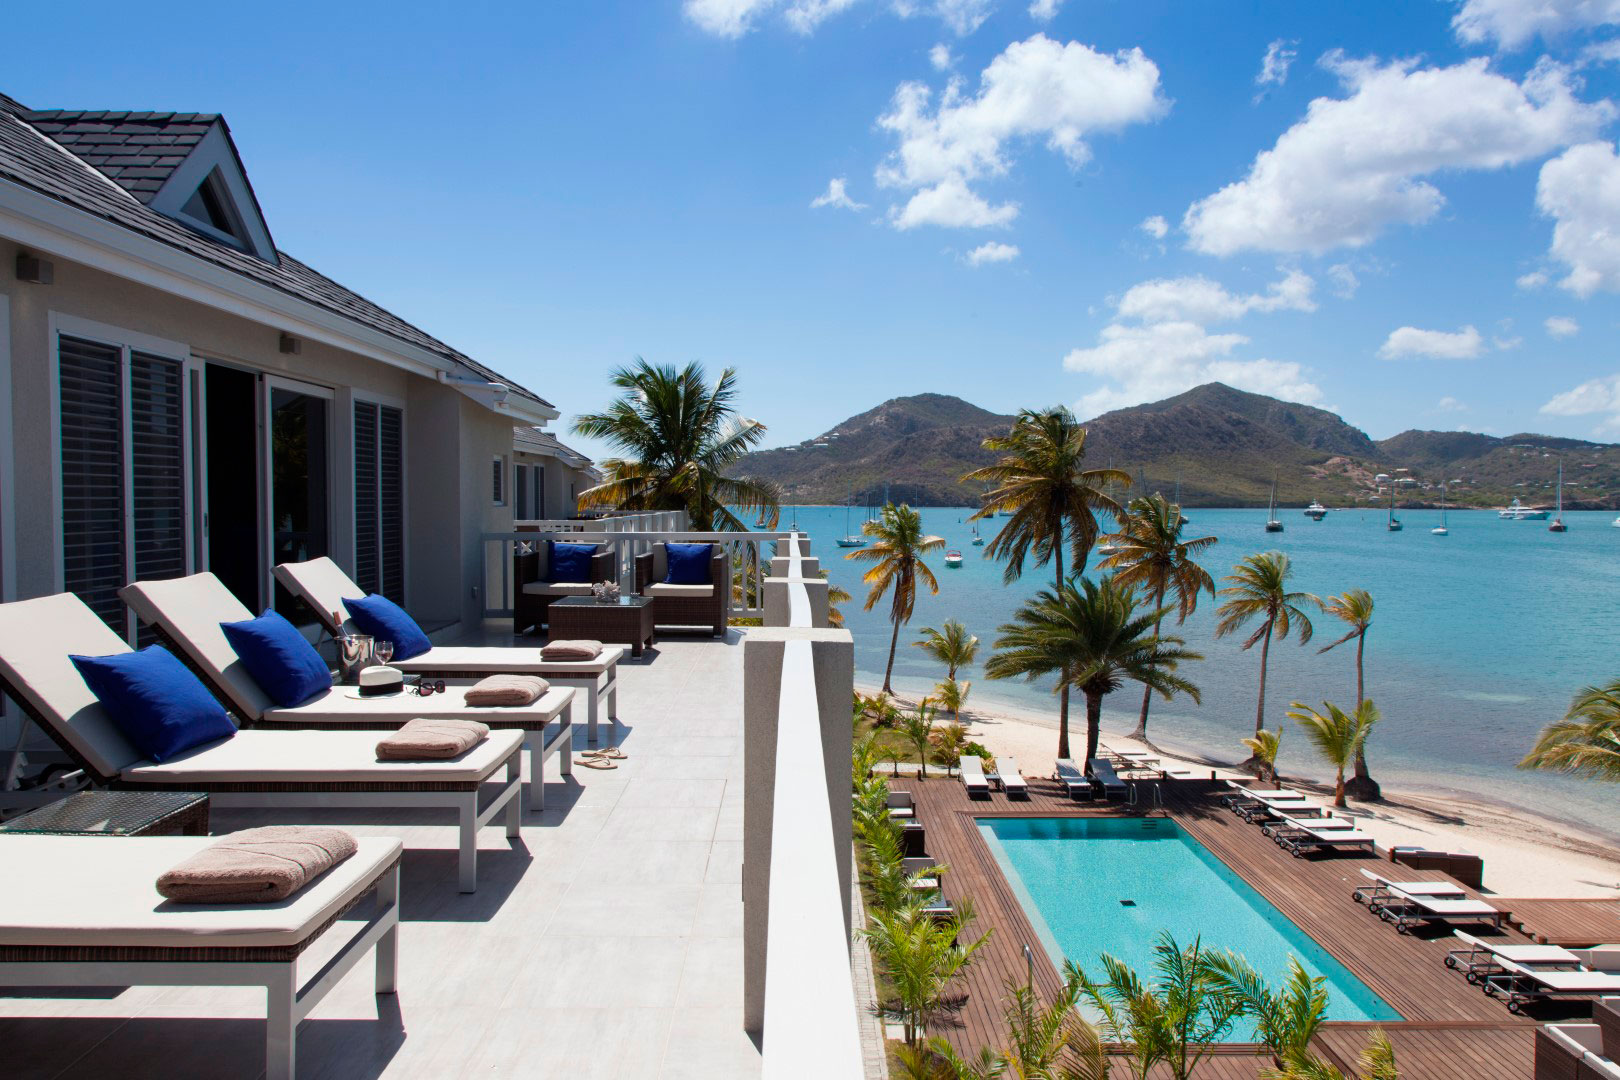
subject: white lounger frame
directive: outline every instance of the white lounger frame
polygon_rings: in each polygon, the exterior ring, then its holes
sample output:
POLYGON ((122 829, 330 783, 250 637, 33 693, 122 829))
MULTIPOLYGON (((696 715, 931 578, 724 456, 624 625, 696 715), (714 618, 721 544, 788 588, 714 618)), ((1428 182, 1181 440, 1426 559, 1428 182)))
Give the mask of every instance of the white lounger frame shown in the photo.
POLYGON ((263 986, 267 993, 266 1080, 295 1080, 297 1026, 369 951, 375 949, 376 994, 396 993, 400 871, 397 861, 376 881, 376 913, 309 981, 299 984, 296 958, 282 962, 178 961, 0 962, 0 985, 69 987, 144 986, 263 986))

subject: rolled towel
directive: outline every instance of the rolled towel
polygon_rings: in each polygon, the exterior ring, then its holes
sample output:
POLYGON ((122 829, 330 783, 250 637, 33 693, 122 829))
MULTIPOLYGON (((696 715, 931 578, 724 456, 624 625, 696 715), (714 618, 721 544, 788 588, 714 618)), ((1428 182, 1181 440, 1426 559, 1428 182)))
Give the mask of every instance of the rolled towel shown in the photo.
POLYGON ((501 674, 486 677, 467 690, 464 701, 470 706, 528 706, 539 700, 550 689, 547 680, 532 676, 501 674))
POLYGON ((542 659, 556 661, 586 661, 594 659, 601 653, 603 646, 601 642, 592 640, 560 640, 547 643, 541 650, 542 659))
POLYGON ((178 903, 211 904, 268 903, 285 899, 331 868, 355 854, 357 847, 354 837, 341 829, 304 826, 271 826, 244 830, 228 835, 162 874, 155 885, 159 894, 178 903))
POLYGON ((489 728, 482 723, 462 720, 417 718, 410 721, 380 741, 375 748, 379 760, 433 760, 454 758, 482 742, 488 736, 489 728))

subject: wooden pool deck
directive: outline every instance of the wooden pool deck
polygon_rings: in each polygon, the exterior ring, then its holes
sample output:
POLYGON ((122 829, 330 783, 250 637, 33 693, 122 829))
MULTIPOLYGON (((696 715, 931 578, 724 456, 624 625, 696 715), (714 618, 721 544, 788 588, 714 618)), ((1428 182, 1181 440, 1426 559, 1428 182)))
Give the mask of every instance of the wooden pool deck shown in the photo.
MULTIPOLYGON (((1353 888, 1365 882, 1358 869, 1391 870, 1387 857, 1342 854, 1296 859, 1219 804, 1218 792, 1201 782, 1165 784, 1165 812, 1400 1013, 1405 1020, 1382 1025, 1395 1046, 1403 1075, 1434 1080, 1531 1077, 1534 1031, 1540 1022, 1586 1013, 1580 1003, 1519 1018, 1443 965, 1452 931, 1420 929, 1403 936, 1350 899, 1353 888)), ((974 823, 974 818, 993 816, 1090 816, 1128 813, 1122 806, 1071 802, 1052 781, 1031 779, 1029 800, 1010 800, 998 791, 988 800, 969 800, 959 781, 941 776, 920 783, 911 777, 891 781, 892 788, 912 791, 927 835, 928 854, 949 867, 943 886, 950 899, 971 898, 977 912, 976 931, 995 929, 961 982, 967 998, 958 1016, 938 1031, 968 1053, 1003 1041, 1002 998, 1007 981, 1025 982, 1029 969, 1024 946, 1028 944, 1036 987, 1050 998, 1060 979, 974 823)), ((1327 1024, 1315 1048, 1349 1075, 1372 1024, 1327 1024)), ((1255 1076, 1264 1058, 1255 1046, 1230 1046, 1205 1061, 1196 1074, 1208 1080, 1255 1076)), ((1508 926, 1499 932, 1470 927, 1469 931, 1506 943, 1529 943, 1525 933, 1508 926)), ((1444 875, 1397 868, 1403 880, 1440 878, 1444 875)), ((1512 902, 1486 897, 1501 907, 1512 902)))

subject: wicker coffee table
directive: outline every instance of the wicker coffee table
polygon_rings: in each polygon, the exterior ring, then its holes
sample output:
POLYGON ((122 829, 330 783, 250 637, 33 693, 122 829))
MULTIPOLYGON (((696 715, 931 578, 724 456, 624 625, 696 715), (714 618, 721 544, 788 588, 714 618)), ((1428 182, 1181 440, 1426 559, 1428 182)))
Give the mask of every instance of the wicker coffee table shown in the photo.
POLYGON ((614 602, 599 602, 594 597, 572 596, 554 600, 549 608, 548 631, 551 640, 586 639, 631 646, 633 658, 642 656, 644 647, 655 644, 652 597, 633 595, 620 597, 614 602))
POLYGON ((209 827, 209 797, 206 793, 192 792, 83 791, 0 824, 0 833, 72 835, 143 836, 164 835, 207 835, 209 827))

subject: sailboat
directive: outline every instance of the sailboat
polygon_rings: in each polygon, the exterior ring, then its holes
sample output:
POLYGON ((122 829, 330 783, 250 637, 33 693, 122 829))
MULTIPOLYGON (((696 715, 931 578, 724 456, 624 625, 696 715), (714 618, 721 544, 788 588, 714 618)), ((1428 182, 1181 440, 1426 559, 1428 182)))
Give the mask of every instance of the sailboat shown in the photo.
POLYGON ((1563 471, 1562 462, 1560 458, 1559 465, 1557 491, 1557 508, 1555 518, 1548 528, 1550 532, 1562 533, 1567 531, 1567 527, 1562 520, 1562 505, 1563 471))
POLYGON ((1276 496, 1276 480, 1275 475, 1271 489, 1267 520, 1265 526, 1265 531, 1269 533, 1279 533, 1284 531, 1284 527, 1281 521, 1277 519, 1275 512, 1276 496))
POLYGON ((978 547, 984 545, 984 538, 980 535, 977 524, 975 523, 972 530, 972 537, 971 542, 972 546, 978 547))
POLYGON ((863 535, 851 533, 849 526, 849 516, 851 505, 853 501, 853 494, 850 495, 850 503, 846 503, 846 526, 845 535, 837 539, 836 543, 841 548, 859 548, 864 547, 867 541, 863 535))
POLYGON ((1386 527, 1389 532, 1401 531, 1403 526, 1399 518, 1395 516, 1396 487, 1393 481, 1390 486, 1388 519, 1386 527))
POLYGON ((1439 526, 1431 529, 1431 534, 1439 536, 1445 536, 1450 534, 1447 525, 1446 508, 1445 504, 1446 490, 1444 482, 1441 488, 1441 522, 1439 526))

